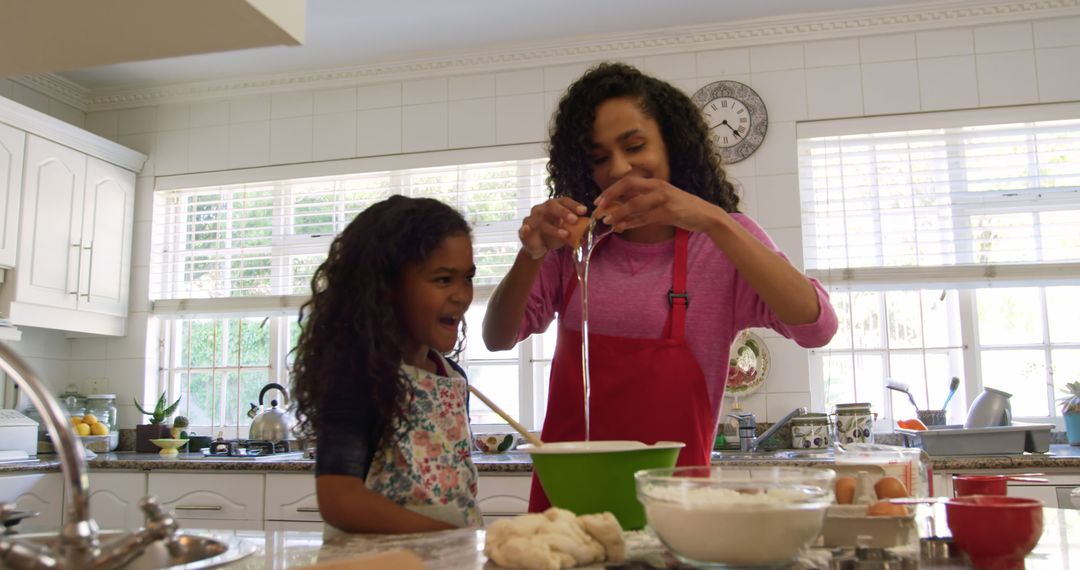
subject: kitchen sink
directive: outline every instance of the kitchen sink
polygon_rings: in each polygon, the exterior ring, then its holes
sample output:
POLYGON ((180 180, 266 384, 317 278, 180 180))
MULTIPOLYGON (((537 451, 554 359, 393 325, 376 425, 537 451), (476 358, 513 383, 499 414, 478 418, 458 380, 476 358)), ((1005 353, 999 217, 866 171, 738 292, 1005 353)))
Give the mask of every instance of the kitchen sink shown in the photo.
MULTIPOLYGON (((162 541, 157 541, 149 545, 142 554, 123 567, 126 570, 161 570, 168 569, 199 570, 217 567, 234 562, 252 554, 256 549, 255 545, 235 537, 213 537, 182 533, 176 538, 183 546, 183 550, 179 556, 173 556, 162 541)), ((36 533, 15 536, 20 542, 34 543, 51 547, 56 545, 57 533, 36 533)), ((99 536, 103 546, 111 541, 128 535, 130 531, 100 531, 99 536)))
POLYGON ((812 450, 780 450, 758 451, 724 450, 712 451, 712 461, 765 461, 788 460, 813 460, 832 461, 835 457, 833 449, 814 449, 812 450))

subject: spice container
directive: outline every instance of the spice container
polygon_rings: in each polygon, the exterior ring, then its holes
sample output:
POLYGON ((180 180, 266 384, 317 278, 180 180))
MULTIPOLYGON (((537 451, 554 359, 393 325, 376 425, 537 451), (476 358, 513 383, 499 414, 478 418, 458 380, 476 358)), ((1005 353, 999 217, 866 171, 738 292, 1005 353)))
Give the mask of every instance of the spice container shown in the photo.
POLYGON ((835 409, 836 440, 840 443, 873 443, 873 437, 872 430, 874 417, 869 403, 849 403, 845 404, 836 404, 835 409))
POLYGON ((792 448, 797 449, 823 449, 829 447, 831 426, 828 415, 823 413, 810 413, 791 418, 792 440, 792 448))

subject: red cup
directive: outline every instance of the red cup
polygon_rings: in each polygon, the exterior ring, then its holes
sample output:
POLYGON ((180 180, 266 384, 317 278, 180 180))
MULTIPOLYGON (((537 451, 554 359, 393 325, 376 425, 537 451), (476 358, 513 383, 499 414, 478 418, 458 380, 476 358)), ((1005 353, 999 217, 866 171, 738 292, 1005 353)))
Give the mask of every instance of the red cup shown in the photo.
POLYGON ((948 526, 959 549, 965 553, 976 568, 991 570, 1011 570, 1024 568, 1024 557, 1035 547, 1041 536, 1043 528, 1043 502, 1036 499, 986 495, 976 495, 951 499, 945 505, 948 526))
POLYGON ((953 480, 954 496, 959 497, 975 495, 994 495, 1003 496, 1007 495, 1007 486, 1008 476, 1000 475, 970 475, 966 476, 954 475, 953 480))

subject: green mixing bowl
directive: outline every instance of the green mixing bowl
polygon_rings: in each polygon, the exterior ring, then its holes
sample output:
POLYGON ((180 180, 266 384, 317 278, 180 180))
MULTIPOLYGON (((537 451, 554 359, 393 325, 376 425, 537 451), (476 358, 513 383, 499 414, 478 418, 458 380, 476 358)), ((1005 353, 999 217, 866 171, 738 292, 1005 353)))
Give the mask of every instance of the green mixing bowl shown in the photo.
POLYGON ((680 442, 661 442, 651 445, 632 441, 548 442, 538 448, 531 445, 519 446, 519 451, 530 453, 535 471, 552 505, 568 510, 580 515, 607 511, 613 513, 624 530, 642 529, 646 523, 645 513, 636 496, 634 473, 640 470, 675 466, 680 449, 686 445, 680 442))

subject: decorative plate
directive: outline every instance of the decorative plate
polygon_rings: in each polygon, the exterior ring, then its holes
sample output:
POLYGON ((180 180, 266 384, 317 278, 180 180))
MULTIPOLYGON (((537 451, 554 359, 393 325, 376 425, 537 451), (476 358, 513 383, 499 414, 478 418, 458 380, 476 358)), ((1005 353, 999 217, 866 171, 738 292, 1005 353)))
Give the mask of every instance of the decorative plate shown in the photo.
POLYGON ((758 335, 744 329, 736 338, 732 345, 729 360, 729 369, 724 396, 745 396, 753 393, 763 384, 767 377, 770 363, 769 353, 763 340, 758 335))

